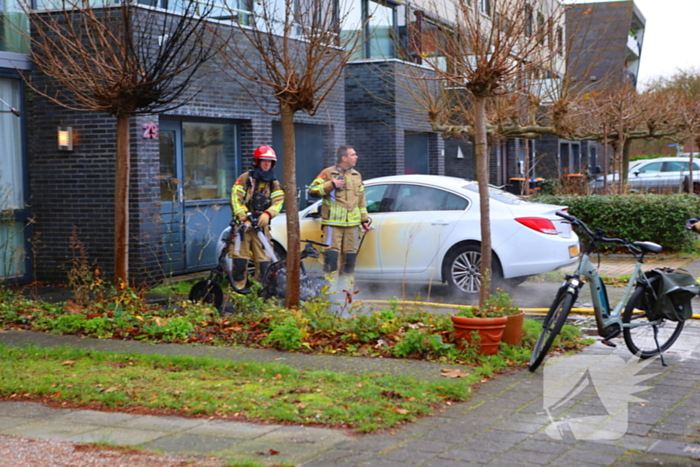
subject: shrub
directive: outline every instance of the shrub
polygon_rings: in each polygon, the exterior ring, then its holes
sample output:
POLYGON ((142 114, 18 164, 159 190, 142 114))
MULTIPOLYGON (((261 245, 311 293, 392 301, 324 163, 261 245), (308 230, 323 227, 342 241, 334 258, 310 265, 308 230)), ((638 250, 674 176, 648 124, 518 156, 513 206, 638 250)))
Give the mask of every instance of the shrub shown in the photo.
POLYGON ((283 323, 272 324, 272 330, 268 336, 262 341, 263 344, 268 345, 272 345, 283 350, 296 350, 300 348, 302 344, 302 332, 299 328, 296 319, 292 316, 288 316, 281 322, 283 323))
MULTIPOLYGON (((635 241, 651 241, 662 245, 666 251, 688 252, 693 250, 696 235, 685 228, 686 220, 700 215, 700 197, 688 194, 656 195, 633 194, 629 195, 553 196, 540 195, 534 200, 543 203, 569 206, 568 212, 584 221, 591 229, 602 228, 608 237, 625 238, 635 241)), ((587 242, 588 238, 579 233, 583 242, 587 242)))

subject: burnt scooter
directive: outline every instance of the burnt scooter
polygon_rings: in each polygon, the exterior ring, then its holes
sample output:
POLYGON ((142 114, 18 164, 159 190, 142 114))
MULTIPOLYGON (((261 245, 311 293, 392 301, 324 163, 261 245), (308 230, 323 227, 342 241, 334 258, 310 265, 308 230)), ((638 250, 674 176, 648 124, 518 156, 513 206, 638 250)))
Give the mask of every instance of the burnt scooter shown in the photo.
MULTIPOLYGON (((189 296, 190 301, 197 303, 207 303, 213 305, 221 312, 224 299, 221 283, 225 277, 233 291, 244 295, 252 292, 248 287, 241 289, 236 287, 231 270, 227 265, 226 259, 231 247, 236 248, 236 243, 241 241, 240 230, 240 225, 232 221, 230 225, 230 234, 222 240, 224 246, 219 256, 217 264, 211 271, 208 278, 193 284, 189 296)), ((260 296, 264 298, 284 298, 286 287, 286 258, 278 258, 270 242, 262 230, 257 224, 257 217, 249 212, 248 217, 251 221, 252 227, 261 241, 267 255, 271 258, 272 262, 261 278, 261 285, 260 296)), ((318 295, 325 284, 325 279, 318 277, 312 277, 307 274, 302 263, 301 266, 301 283, 300 298, 305 301, 318 295)), ((307 257, 318 258, 320 254, 314 245, 325 247, 323 243, 311 240, 302 240, 306 245, 299 256, 302 260, 307 257)))

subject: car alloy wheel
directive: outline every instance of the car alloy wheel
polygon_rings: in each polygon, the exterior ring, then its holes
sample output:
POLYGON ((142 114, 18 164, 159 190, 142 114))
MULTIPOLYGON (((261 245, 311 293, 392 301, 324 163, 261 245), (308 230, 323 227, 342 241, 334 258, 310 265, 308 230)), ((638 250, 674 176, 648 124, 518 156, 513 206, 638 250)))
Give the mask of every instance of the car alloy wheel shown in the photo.
MULTIPOLYGON (((481 247, 478 245, 463 245, 450 252, 447 264, 447 281, 453 292, 470 295, 479 293, 481 286, 481 247)), ((492 287, 503 286, 503 280, 500 265, 497 258, 493 256, 492 279, 492 287)))

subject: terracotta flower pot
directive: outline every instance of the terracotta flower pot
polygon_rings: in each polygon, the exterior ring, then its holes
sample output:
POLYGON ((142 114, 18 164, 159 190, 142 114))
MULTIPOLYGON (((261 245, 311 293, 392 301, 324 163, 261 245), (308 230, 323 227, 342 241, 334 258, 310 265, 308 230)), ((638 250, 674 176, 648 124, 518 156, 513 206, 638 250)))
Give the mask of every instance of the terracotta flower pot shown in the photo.
POLYGON ((502 341, 510 345, 520 345, 523 333, 524 312, 518 313, 520 314, 506 316, 507 320, 503 334, 502 341))
POLYGON ((507 321, 507 317, 491 318, 471 318, 455 316, 453 314, 452 320, 455 331, 456 340, 458 347, 462 348, 466 345, 477 345, 479 355, 495 355, 498 351, 503 332, 507 321), (471 332, 477 332, 480 337, 480 342, 471 343, 471 332))

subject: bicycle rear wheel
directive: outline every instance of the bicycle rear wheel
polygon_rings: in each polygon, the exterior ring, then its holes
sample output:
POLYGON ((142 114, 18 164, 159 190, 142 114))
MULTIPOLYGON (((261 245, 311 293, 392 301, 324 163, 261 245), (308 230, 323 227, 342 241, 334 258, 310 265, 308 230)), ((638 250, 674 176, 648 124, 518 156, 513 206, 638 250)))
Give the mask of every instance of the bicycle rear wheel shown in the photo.
POLYGON ((623 334, 626 345, 631 353, 645 359, 659 354, 659 349, 663 352, 670 348, 680 335, 684 325, 684 321, 671 321, 657 318, 654 313, 655 298, 653 293, 646 285, 638 285, 626 305, 622 318, 623 324, 632 324, 637 326, 623 328, 623 334), (658 349, 654 335, 655 331, 658 339, 658 349))
POLYGON ((214 305, 217 310, 220 310, 223 303, 223 292, 219 284, 211 280, 203 280, 194 284, 191 289, 189 295, 189 299, 194 303, 204 303, 214 305))
POLYGON ((534 372, 538 368, 545 357, 555 339, 560 332, 570 312, 575 300, 573 295, 560 290, 548 312, 543 322, 543 326, 542 331, 532 351, 530 362, 528 368, 530 372, 534 372))

